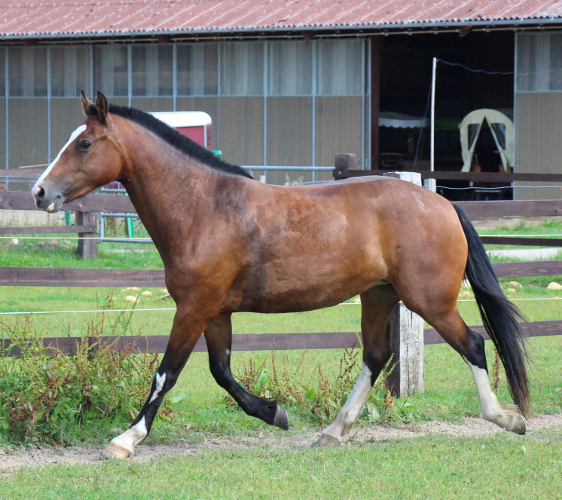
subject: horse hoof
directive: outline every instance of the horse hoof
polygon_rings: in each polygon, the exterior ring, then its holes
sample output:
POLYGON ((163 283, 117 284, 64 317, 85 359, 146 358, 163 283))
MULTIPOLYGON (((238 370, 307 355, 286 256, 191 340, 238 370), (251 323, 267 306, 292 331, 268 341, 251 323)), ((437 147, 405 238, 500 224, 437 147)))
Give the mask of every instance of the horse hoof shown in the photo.
POLYGON ((515 433, 519 435, 523 435, 526 434, 526 425, 525 421, 523 417, 519 415, 519 418, 513 423, 513 427, 510 430, 515 433))
POLYGON ((286 411, 286 410, 279 406, 277 406, 276 413, 274 419, 273 425, 284 430, 288 430, 289 428, 289 424, 288 415, 286 411))
POLYGON ((341 441, 334 437, 329 435, 326 435, 322 434, 318 440, 314 443, 313 443, 312 447, 338 447, 342 445, 341 441))
POLYGON ((132 452, 120 446, 110 442, 108 446, 102 451, 101 456, 102 459, 124 459, 129 457, 132 453, 132 452))

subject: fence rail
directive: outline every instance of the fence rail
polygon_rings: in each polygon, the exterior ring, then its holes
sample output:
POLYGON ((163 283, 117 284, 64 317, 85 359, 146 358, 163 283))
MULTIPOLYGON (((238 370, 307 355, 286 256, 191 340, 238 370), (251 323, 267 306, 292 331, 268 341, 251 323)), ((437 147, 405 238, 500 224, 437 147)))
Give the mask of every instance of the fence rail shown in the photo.
MULTIPOLYGON (((165 287, 165 276, 163 270, 103 269, 81 269, 47 268, 0 267, 0 286, 41 286, 90 287, 127 287, 131 286, 144 287, 165 287)), ((492 266, 498 277, 514 277, 512 278, 535 276, 562 275, 562 260, 551 260, 547 261, 507 262, 492 263, 492 266)))
MULTIPOLYGON (((250 334, 234 334, 232 341, 232 351, 256 351, 287 350, 348 349, 360 347, 360 332, 329 332, 321 333, 312 333, 250 334)), ((165 352, 169 336, 165 335, 150 336, 92 337, 51 337, 42 339, 42 344, 46 355, 52 355, 58 353, 69 355, 75 355, 79 350, 80 342, 87 342, 91 354, 105 346, 115 350, 128 350, 139 353, 153 353, 160 354, 165 352)), ((560 335, 562 331, 562 320, 555 320, 527 323, 522 323, 522 329, 525 335, 529 337, 560 335)), ((7 339, 0 340, 0 356, 21 356, 21 348, 7 339)), ((424 329, 424 345, 433 345, 445 343, 442 337, 432 328, 424 329)), ((201 337, 194 348, 194 352, 207 352, 205 338, 201 337)), ((469 327, 474 331, 480 334, 486 340, 490 340, 482 324, 469 327)))
MULTIPOLYGON (((0 235, 17 234, 49 234, 78 233, 83 239, 82 251, 81 256, 88 257, 95 255, 96 249, 96 241, 87 242, 86 238, 95 239, 97 235, 97 216, 98 212, 113 213, 137 213, 128 196, 102 195, 89 194, 80 199, 64 204, 64 210, 77 212, 77 218, 81 223, 70 226, 64 226, 29 228, 0 228, 0 235)), ((472 201, 456 202, 467 214, 471 218, 488 218, 544 216, 545 217, 562 216, 562 200, 539 200, 535 201, 472 201)), ((542 238, 486 236, 482 237, 485 243, 512 245, 541 246, 562 246, 562 239, 550 238, 542 238)), ((0 191, 0 209, 19 210, 36 210, 33 199, 28 193, 0 191)))

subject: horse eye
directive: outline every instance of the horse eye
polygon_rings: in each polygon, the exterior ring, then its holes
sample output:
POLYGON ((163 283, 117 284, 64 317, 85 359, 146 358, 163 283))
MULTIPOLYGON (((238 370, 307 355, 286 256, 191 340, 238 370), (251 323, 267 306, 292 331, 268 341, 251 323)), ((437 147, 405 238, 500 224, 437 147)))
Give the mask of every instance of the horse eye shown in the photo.
POLYGON ((78 144, 78 148, 82 150, 87 150, 91 147, 92 143, 88 140, 83 140, 78 144))

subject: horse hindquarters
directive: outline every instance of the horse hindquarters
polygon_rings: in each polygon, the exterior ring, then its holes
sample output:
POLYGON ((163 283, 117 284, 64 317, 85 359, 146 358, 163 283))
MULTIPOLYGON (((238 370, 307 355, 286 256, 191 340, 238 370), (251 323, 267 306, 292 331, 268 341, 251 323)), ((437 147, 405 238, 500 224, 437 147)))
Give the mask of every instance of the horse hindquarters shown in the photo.
MULTIPOLYGON (((514 399, 523 414, 527 412, 528 386, 523 354, 519 342, 521 334, 516 318, 516 309, 503 295, 478 235, 464 213, 455 207, 468 245, 468 250, 463 272, 459 272, 460 252, 447 252, 430 257, 428 252, 426 266, 432 266, 432 279, 418 280, 415 287, 406 276, 397 288, 405 305, 421 316, 460 354, 471 369, 478 393, 483 418, 507 430, 520 434, 525 434, 525 423, 514 407, 500 404, 490 386, 483 338, 468 328, 460 316, 456 304, 462 273, 466 276, 471 284, 487 330, 497 348, 505 368, 514 399), (440 266, 435 264, 441 259, 440 266)), ((451 229, 443 227, 443 232, 451 229)))

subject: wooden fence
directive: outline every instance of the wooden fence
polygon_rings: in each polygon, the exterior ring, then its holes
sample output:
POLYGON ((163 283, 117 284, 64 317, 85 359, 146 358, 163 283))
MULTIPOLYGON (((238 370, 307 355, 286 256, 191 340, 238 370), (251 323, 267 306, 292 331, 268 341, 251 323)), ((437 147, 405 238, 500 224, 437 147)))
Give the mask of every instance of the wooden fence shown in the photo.
MULTIPOLYGON (((314 350, 323 349, 350 349, 360 347, 360 332, 327 332, 321 333, 308 333, 250 334, 233 334, 232 351, 241 351, 301 350, 306 349, 314 350)), ((96 337, 48 337, 41 339, 47 355, 54 354, 55 350, 63 354, 73 355, 77 353, 80 342, 87 342, 92 353, 104 346, 110 345, 115 349, 129 349, 134 352, 145 353, 164 353, 168 339, 167 335, 146 336, 96 337)), ((523 332, 529 337, 549 336, 562 334, 562 320, 522 323, 523 332)), ((424 345, 433 345, 445 343, 441 336, 432 328, 424 329, 424 345)), ((19 346, 13 346, 11 340, 0 340, 0 353, 9 356, 17 356, 21 354, 19 346)), ((205 338, 201 336, 193 352, 207 352, 205 338)), ((490 340, 482 324, 469 327, 481 335, 486 340, 490 340)))

